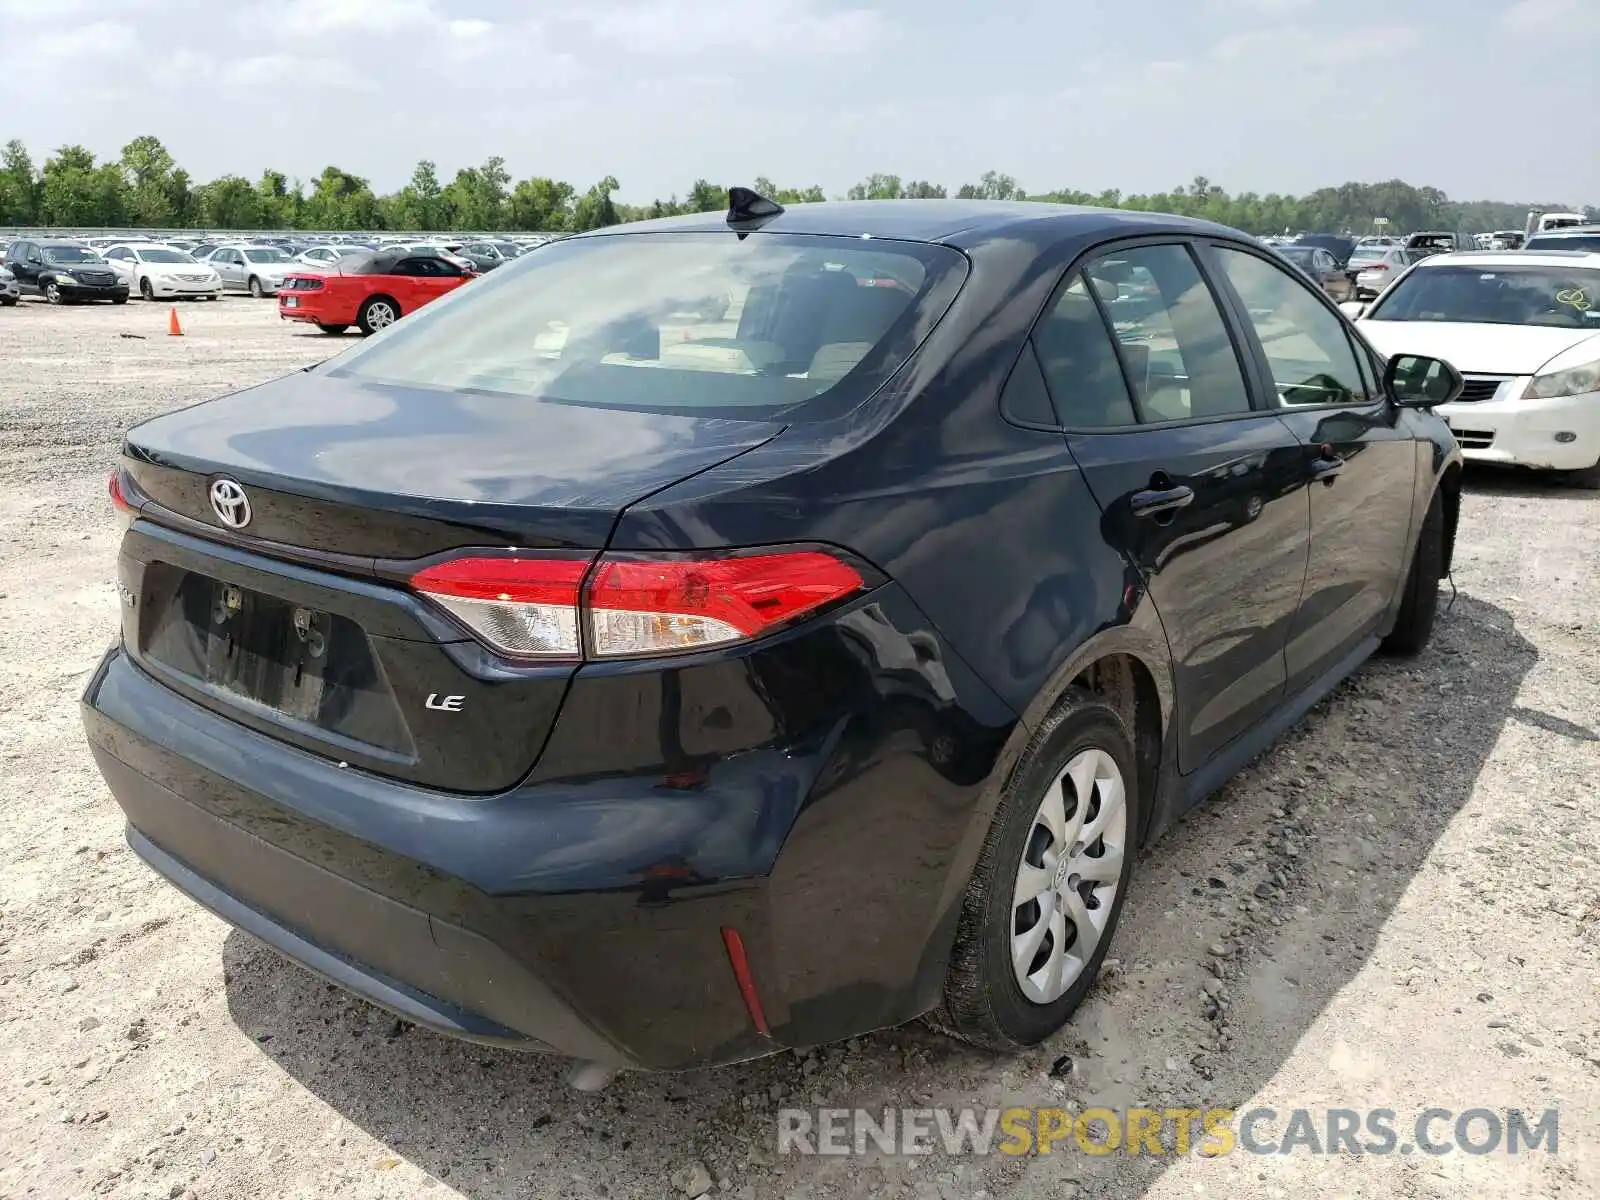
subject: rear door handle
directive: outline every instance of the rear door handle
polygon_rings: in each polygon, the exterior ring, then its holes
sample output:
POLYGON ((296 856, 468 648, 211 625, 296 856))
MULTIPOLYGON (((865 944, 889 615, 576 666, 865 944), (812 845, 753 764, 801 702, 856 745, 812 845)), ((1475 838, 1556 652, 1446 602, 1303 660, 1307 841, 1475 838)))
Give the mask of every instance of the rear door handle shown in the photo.
POLYGON ((1131 512, 1137 517, 1151 517, 1171 513, 1192 503, 1195 495, 1191 487, 1179 485, 1161 489, 1149 489, 1134 493, 1130 499, 1131 512))

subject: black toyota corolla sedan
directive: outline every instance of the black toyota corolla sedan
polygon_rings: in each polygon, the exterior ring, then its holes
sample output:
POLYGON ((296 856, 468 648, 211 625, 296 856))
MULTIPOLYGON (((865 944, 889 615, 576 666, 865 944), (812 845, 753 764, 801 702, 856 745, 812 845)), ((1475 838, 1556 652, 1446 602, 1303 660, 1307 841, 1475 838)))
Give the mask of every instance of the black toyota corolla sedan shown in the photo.
POLYGON ((84 696, 88 738, 139 856, 199 902, 301 964, 410 1020, 466 1038, 561 1053, 604 1067, 691 1068, 832 1040, 929 1014, 953 1033, 1000 1050, 1036 1043, 1061 1026, 1091 986, 1135 877, 1135 852, 1267 745, 1379 647, 1415 653, 1427 640, 1456 530, 1460 454, 1432 406, 1454 398, 1461 377, 1437 359, 1382 360, 1307 279, 1244 234, 1182 218, 1024 203, 865 202, 783 208, 736 188, 728 212, 619 227, 556 242, 456 292, 323 365, 149 421, 128 432, 110 490, 125 527, 118 566, 123 628, 84 696))

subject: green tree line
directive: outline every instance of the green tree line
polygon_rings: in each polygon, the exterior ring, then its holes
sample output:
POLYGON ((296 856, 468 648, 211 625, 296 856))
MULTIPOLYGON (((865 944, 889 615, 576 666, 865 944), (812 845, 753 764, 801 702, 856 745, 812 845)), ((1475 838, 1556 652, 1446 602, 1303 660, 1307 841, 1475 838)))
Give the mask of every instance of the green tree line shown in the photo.
MULTIPOLYGON (((145 135, 128 142, 117 159, 100 161, 82 145, 63 146, 37 167, 23 143, 11 139, 0 152, 0 226, 122 227, 240 229, 583 231, 634 219, 718 210, 726 204, 726 188, 700 178, 682 195, 633 206, 615 200, 619 180, 610 175, 582 191, 567 181, 537 176, 515 181, 498 155, 442 181, 434 161, 420 160, 407 184, 391 194, 378 195, 367 180, 332 165, 307 182, 268 168, 256 182, 233 174, 197 184, 156 137, 145 135)), ((1528 208, 1566 208, 1562 204, 1451 200, 1440 190, 1401 182, 1348 183, 1303 195, 1230 193, 1203 177, 1170 192, 1142 194, 1064 190, 1026 193, 1011 176, 992 171, 956 188, 876 173, 850 188, 843 198, 870 199, 947 197, 1046 201, 1191 215, 1260 234, 1307 230, 1371 231, 1375 218, 1386 217, 1394 233, 1434 228, 1479 232, 1522 227, 1528 208)), ((782 187, 760 176, 749 184, 784 204, 827 200, 821 186, 782 187)), ((1600 209, 1582 210, 1600 220, 1600 209)))

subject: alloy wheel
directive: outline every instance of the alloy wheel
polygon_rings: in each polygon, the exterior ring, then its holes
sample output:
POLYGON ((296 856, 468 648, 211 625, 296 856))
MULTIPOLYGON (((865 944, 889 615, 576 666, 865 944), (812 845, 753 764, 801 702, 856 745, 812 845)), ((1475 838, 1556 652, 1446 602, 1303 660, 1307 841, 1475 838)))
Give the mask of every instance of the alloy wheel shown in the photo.
POLYGON ((1086 749, 1073 756, 1047 791, 1036 812, 1015 880, 1012 919, 1012 960, 1016 979, 1025 997, 1037 1005, 1054 1003, 1075 983, 1093 957, 1113 911, 1128 845, 1126 788, 1121 771, 1111 755, 1099 749, 1086 749))
POLYGON ((368 309, 368 324, 375 330, 385 328, 393 324, 396 318, 393 308, 386 303, 380 301, 370 305, 368 309))

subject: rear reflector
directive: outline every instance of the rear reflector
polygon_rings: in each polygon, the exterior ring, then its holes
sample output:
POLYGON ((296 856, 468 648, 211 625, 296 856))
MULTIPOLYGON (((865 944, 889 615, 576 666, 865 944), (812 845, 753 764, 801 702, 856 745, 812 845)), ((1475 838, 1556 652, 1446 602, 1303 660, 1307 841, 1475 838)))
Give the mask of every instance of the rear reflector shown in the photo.
POLYGON ((830 554, 810 549, 719 558, 655 557, 649 559, 601 558, 585 591, 582 586, 591 564, 581 559, 468 557, 431 566, 412 578, 412 586, 448 612, 497 652, 516 658, 576 660, 586 653, 592 658, 635 657, 686 651, 738 642, 759 636, 864 589, 858 570, 830 554), (580 644, 580 622, 589 645, 580 644))
POLYGON ((575 660, 581 656, 578 627, 578 602, 580 586, 590 564, 586 559, 501 558, 461 558, 429 567, 413 577, 411 585, 454 616, 491 648, 515 658, 575 660))
POLYGON ((770 1036, 770 1031, 761 1001, 750 968, 746 951, 739 932, 731 927, 723 927, 722 936, 736 983, 754 1027, 761 1035, 770 1036))

